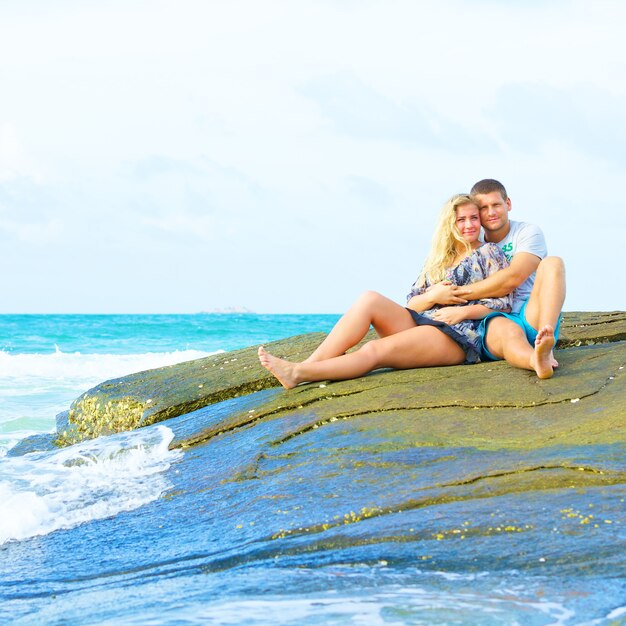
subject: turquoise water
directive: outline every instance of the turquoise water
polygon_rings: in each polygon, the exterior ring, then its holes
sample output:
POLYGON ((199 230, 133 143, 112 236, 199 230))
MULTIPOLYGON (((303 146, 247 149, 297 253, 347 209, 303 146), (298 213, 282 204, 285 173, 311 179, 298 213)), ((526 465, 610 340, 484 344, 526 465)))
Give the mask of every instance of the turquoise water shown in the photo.
MULTIPOLYGON (((553 491, 447 502, 427 507, 409 505, 420 491, 453 479, 460 483, 493 467, 512 468, 544 462, 548 452, 533 460, 532 453, 446 448, 392 449, 372 437, 370 450, 355 453, 353 467, 335 467, 334 449, 350 450, 354 442, 339 421, 296 437, 285 436, 311 419, 306 406, 287 420, 261 420, 250 427, 232 430, 185 451, 168 449, 171 442, 237 411, 249 412, 281 389, 268 390, 215 405, 158 425, 87 442, 56 451, 10 456, 9 449, 23 437, 54 430, 54 417, 82 392, 107 378, 307 332, 329 330, 338 316, 205 315, 77 316, 0 316, 0 623, 33 624, 445 624, 612 625, 626 622, 624 486, 553 491), (333 520, 338 510, 347 513, 374 506, 389 508, 388 515, 277 539, 284 529, 333 520), (603 523, 581 526, 577 514, 592 508, 603 523), (519 535, 498 530, 513 526, 521 528, 519 535), (315 468, 326 467, 322 483, 315 468), (436 533, 447 528, 444 541, 436 533)), ((593 465, 593 447, 576 450, 554 448, 551 463, 557 467, 564 459, 579 458, 581 464, 593 465)), ((601 457, 614 459, 610 469, 624 470, 625 449, 603 449, 601 457)))
POLYGON ((201 357, 221 351, 233 350, 307 332, 328 331, 339 317, 335 315, 277 315, 231 314, 155 315, 0 315, 0 455, 24 437, 54 430, 56 414, 66 409, 78 395, 102 381, 140 371, 201 357))
POLYGON ((76 352, 100 354, 131 354, 149 352, 169 352, 177 350, 194 350, 212 352, 219 350, 232 350, 303 333, 320 331, 327 332, 338 319, 338 315, 298 315, 208 314, 189 315, 0 315, 0 349, 10 354, 21 354, 46 353, 57 349, 63 352, 76 352))

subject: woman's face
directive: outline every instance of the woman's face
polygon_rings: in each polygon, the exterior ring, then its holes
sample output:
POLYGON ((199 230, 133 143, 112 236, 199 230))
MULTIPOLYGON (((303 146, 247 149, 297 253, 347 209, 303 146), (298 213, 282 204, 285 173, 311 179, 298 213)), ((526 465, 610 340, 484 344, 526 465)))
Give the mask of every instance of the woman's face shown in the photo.
POLYGON ((475 243, 478 239, 481 227, 479 210, 477 206, 471 203, 467 203, 458 206, 456 209, 456 226, 461 236, 470 244, 475 243))

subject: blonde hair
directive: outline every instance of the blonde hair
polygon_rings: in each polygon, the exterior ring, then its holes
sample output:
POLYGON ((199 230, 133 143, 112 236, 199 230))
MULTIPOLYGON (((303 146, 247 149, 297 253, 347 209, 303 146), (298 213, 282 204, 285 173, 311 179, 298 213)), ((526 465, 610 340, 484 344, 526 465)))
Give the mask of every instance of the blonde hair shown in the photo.
POLYGON ((439 221, 432 240, 431 248, 419 277, 416 282, 416 286, 421 287, 444 280, 447 271, 452 265, 456 257, 462 252, 471 253, 472 247, 461 235, 456 224, 456 211, 458 207, 467 204, 477 205, 475 201, 468 194, 455 194, 446 202, 441 211, 439 221))

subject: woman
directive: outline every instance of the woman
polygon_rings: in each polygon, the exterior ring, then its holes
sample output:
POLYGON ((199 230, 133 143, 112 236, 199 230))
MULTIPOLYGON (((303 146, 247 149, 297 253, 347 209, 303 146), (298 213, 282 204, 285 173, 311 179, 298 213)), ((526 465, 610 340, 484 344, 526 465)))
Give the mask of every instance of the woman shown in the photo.
POLYGON ((482 279, 508 265, 504 255, 495 244, 483 244, 479 241, 480 219, 478 208, 468 195, 454 195, 443 208, 430 252, 423 268, 409 295, 406 308, 375 292, 364 293, 338 322, 324 341, 305 361, 295 363, 273 356, 261 346, 258 352, 261 364, 272 373, 285 388, 290 389, 303 382, 351 379, 380 368, 402 369, 474 363, 480 360, 480 340, 477 330, 481 319, 493 311, 510 311, 510 296, 468 302, 463 305, 442 307, 437 304, 438 290, 449 284, 465 285, 482 279), (368 342, 356 351, 346 354, 347 350, 359 343, 369 330, 371 324, 380 338, 368 342))

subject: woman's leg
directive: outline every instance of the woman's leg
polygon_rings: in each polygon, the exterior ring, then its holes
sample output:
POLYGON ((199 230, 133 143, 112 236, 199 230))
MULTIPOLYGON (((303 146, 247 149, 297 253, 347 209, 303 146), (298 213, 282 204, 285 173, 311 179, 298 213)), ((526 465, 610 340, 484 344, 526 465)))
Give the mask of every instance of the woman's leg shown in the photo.
POLYGON ((400 369, 461 364, 465 359, 465 353, 456 342, 435 327, 429 326, 414 326, 414 327, 367 343, 357 351, 321 361, 295 363, 278 358, 268 353, 263 347, 259 347, 259 358, 262 365, 272 373, 285 388, 290 389, 303 382, 313 382, 323 380, 343 380, 358 377, 378 368, 391 368, 400 369))
POLYGON ((412 328, 415 324, 409 312, 402 306, 376 292, 369 291, 362 294, 345 314, 341 318, 320 346, 305 361, 310 363, 324 360, 344 354, 347 350, 360 342, 366 336, 371 324, 381 338, 412 328))

